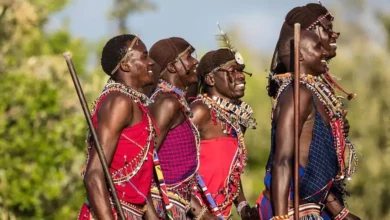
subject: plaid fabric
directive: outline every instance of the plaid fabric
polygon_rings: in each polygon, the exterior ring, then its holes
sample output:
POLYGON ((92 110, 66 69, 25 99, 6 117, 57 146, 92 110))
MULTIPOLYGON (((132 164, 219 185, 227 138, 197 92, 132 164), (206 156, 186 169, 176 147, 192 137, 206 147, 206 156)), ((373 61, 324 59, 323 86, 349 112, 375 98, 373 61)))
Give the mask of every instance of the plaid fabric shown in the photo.
POLYGON ((187 119, 180 125, 169 131, 158 153, 159 158, 162 171, 164 175, 165 181, 168 184, 173 184, 181 181, 192 175, 196 171, 197 167, 197 151, 195 137, 190 123, 187 119))
MULTIPOLYGON (((304 168, 304 172, 300 172, 300 199, 305 199, 306 202, 315 203, 321 203, 329 190, 330 185, 337 174, 339 169, 332 131, 326 124, 317 109, 315 115, 315 120, 313 128, 313 134, 310 146, 307 168, 304 168)), ((276 125, 273 123, 271 135, 271 151, 267 166, 267 174, 264 179, 268 190, 270 187, 271 176, 270 176, 275 148, 276 125)), ((294 198, 292 194, 290 198, 294 198)), ((292 181, 291 188, 294 181, 292 181)))

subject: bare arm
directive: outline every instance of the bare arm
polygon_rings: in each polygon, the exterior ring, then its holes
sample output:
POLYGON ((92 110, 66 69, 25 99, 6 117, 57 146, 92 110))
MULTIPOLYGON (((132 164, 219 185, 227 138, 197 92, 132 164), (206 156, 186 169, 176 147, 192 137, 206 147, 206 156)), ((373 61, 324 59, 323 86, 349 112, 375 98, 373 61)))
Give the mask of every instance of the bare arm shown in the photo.
MULTIPOLYGON (((344 207, 333 193, 329 193, 325 202, 325 206, 328 212, 331 216, 332 217, 334 217, 340 213, 344 207)), ((360 218, 356 216, 351 213, 347 213, 349 214, 343 219, 350 220, 348 219, 356 220, 360 220, 360 218)))
POLYGON ((150 194, 149 195, 147 200, 147 204, 148 208, 144 216, 144 219, 147 220, 159 220, 157 213, 154 207, 152 198, 150 194))
MULTIPOLYGON (((191 197, 190 208, 190 212, 194 218, 194 219, 200 215, 203 208, 204 208, 200 203, 197 198, 193 195, 191 197)), ((209 219, 213 219, 217 220, 219 219, 218 217, 213 215, 208 211, 206 211, 202 217, 201 219, 207 220, 209 219)))
POLYGON ((190 105, 191 111, 193 115, 192 119, 191 119, 194 124, 197 125, 198 129, 198 130, 201 134, 205 129, 207 122, 211 120, 210 110, 206 105, 201 102, 197 101, 198 102, 194 102, 190 105))
POLYGON ((173 125, 175 124, 176 120, 181 113, 180 105, 177 99, 173 95, 169 94, 159 94, 150 108, 150 111, 154 118, 157 126, 160 132, 156 139, 156 150, 158 151, 164 141, 166 136, 173 125))
MULTIPOLYGON (((271 198, 274 208, 274 215, 279 216, 288 214, 288 202, 290 182, 292 177, 293 169, 294 143, 294 105, 293 88, 289 87, 282 96, 279 101, 279 106, 277 114, 277 124, 275 141, 276 145, 273 164, 272 167, 271 198)), ((310 91, 302 86, 300 88, 300 110, 299 115, 300 119, 299 130, 299 136, 301 135, 301 131, 304 123, 312 111, 313 109, 312 95, 310 91)))
MULTIPOLYGON (((244 196, 244 191, 241 179, 240 180, 239 185, 240 183, 240 189, 239 194, 235 200, 234 199, 234 203, 237 209, 240 203, 243 202, 247 201, 245 195, 244 196)), ((251 219, 251 214, 250 212, 251 208, 249 202, 248 205, 247 205, 243 207, 242 208, 240 212, 241 219, 251 219)))
MULTIPOLYGON (((132 106, 133 104, 130 99, 122 94, 113 94, 106 98, 98 111, 98 125, 97 134, 103 150, 108 166, 111 164, 122 129, 131 124, 133 112, 132 106)), ((87 196, 93 211, 97 218, 98 219, 114 219, 111 209, 111 206, 109 200, 109 194, 105 178, 101 164, 95 148, 91 148, 90 157, 87 166, 84 182, 87 192, 87 196)))

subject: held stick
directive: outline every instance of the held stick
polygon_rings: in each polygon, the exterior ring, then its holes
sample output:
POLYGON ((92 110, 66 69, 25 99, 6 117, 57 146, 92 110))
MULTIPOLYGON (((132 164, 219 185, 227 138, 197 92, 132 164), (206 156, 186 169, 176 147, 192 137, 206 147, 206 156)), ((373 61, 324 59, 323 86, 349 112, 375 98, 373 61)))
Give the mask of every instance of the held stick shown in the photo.
POLYGON ((294 219, 299 220, 299 126, 300 98, 299 88, 300 84, 300 64, 299 59, 300 49, 299 44, 300 46, 300 29, 301 27, 299 23, 295 23, 294 26, 294 219))
POLYGON ((91 133, 95 142, 94 146, 98 154, 103 170, 106 179, 108 183, 108 187, 111 192, 117 211, 121 220, 125 220, 125 216, 123 212, 122 207, 119 201, 117 193, 112 180, 102 148, 98 140, 97 134, 92 122, 92 120, 88 106, 76 72, 73 63, 70 52, 65 52, 63 55, 65 59, 71 76, 78 96, 91 133))

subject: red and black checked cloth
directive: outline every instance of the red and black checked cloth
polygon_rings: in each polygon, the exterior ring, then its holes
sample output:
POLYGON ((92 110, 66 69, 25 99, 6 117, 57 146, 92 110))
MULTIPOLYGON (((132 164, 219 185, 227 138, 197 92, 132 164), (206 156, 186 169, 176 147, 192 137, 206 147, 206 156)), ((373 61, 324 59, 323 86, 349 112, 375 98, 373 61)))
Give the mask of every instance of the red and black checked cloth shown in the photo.
POLYGON ((187 118, 182 124, 169 131, 158 153, 159 158, 161 167, 164 177, 166 184, 174 184, 179 182, 192 175, 196 171, 197 167, 197 149, 196 145, 195 136, 190 123, 187 118))

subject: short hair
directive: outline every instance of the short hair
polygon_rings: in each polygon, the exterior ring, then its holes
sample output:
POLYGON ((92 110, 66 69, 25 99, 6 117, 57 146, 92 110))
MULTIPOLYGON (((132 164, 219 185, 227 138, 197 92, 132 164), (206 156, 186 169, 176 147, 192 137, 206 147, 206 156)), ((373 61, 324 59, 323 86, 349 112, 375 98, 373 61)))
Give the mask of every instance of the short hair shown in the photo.
POLYGON ((302 29, 306 29, 310 27, 311 25, 317 21, 320 16, 323 16, 329 13, 327 9, 323 6, 320 4, 314 3, 310 3, 305 6, 297 7, 294 8, 288 12, 285 18, 285 22, 289 25, 292 26, 296 23, 300 23, 302 29))
POLYGON ((205 80, 206 75, 216 68, 232 60, 236 60, 234 55, 229 49, 223 48, 224 49, 213 50, 215 51, 210 51, 203 56, 199 62, 197 69, 197 73, 201 76, 200 77, 198 88, 199 92, 204 92, 207 87, 205 80))
POLYGON ((183 52, 188 48, 191 47, 191 51, 193 51, 193 49, 192 45, 182 38, 176 37, 172 37, 170 38, 162 39, 157 42, 150 48, 149 53, 150 57, 160 66, 160 70, 162 71, 166 68, 168 64, 174 61, 178 58, 179 54, 183 52))
POLYGON ((106 43, 102 50, 101 63, 102 68, 105 73, 110 76, 112 75, 111 73, 115 68, 127 52, 128 47, 127 43, 128 41, 132 41, 137 36, 129 34, 123 34, 125 35, 120 35, 112 38, 106 43))

